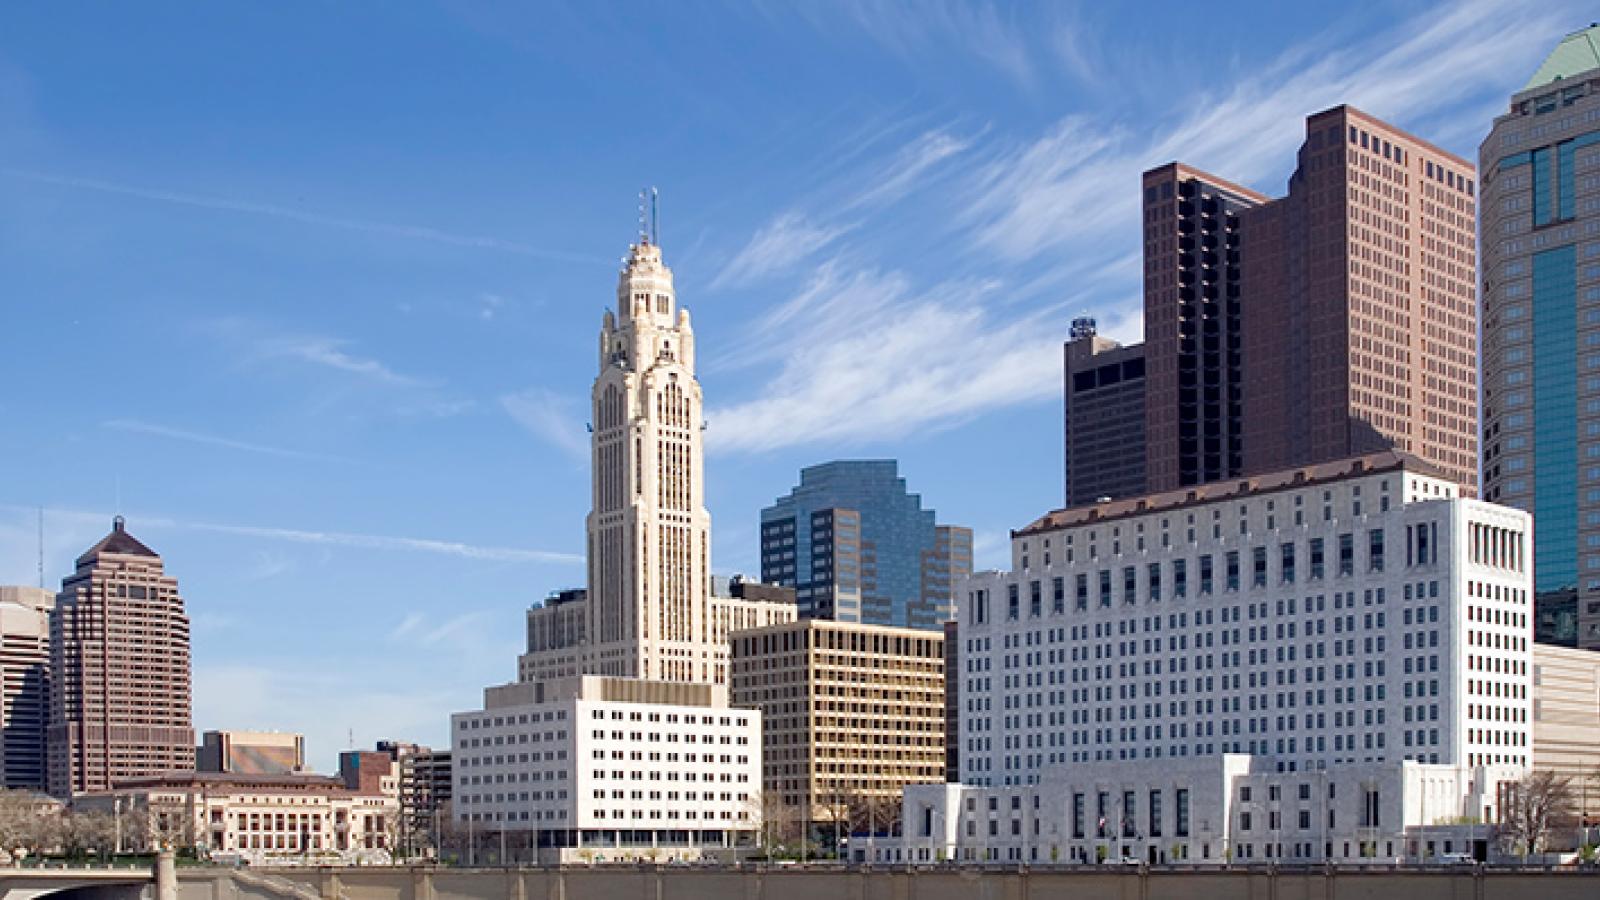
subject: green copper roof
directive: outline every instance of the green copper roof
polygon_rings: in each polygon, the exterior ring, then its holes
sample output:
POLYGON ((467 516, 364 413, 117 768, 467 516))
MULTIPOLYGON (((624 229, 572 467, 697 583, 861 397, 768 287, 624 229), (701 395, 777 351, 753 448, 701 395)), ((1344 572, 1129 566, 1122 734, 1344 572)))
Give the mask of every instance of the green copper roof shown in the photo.
POLYGON ((1588 28, 1568 34, 1549 55, 1522 90, 1526 91, 1600 67, 1600 25, 1591 24, 1588 28))

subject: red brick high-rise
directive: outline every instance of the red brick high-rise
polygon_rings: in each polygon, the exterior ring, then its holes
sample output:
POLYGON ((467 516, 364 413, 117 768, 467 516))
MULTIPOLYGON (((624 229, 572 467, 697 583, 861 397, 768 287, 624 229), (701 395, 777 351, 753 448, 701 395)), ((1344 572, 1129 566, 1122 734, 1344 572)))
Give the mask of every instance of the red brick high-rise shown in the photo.
POLYGON ((48 746, 48 790, 61 799, 89 791, 104 791, 121 780, 195 768, 195 738, 191 719, 190 627, 175 579, 165 574, 161 557, 127 532, 119 515, 110 533, 76 560, 76 572, 64 580, 51 624, 52 691, 48 746))
POLYGON ((1329 461, 1391 448, 1409 453, 1441 469, 1471 496, 1477 489, 1476 329, 1473 165, 1347 105, 1310 115, 1287 196, 1274 200, 1177 162, 1150 170, 1143 175, 1147 466, 1148 489, 1159 491, 1329 461))

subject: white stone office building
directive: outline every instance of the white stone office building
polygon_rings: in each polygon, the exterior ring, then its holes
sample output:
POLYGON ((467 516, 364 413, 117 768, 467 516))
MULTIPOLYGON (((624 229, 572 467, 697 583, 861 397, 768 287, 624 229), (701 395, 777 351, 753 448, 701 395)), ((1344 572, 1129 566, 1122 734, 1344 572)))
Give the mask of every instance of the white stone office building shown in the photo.
POLYGON ((486 689, 484 709, 452 715, 456 815, 463 828, 516 834, 514 858, 555 862, 603 856, 607 859, 730 858, 752 845, 760 824, 761 717, 758 711, 729 708, 727 687, 580 675, 546 682, 520 682, 486 689))
POLYGON ((1304 775, 1340 783, 1390 782, 1387 799, 1404 798, 1397 812, 1367 826, 1360 817, 1337 819, 1334 829, 1247 843, 1285 859, 1343 857, 1346 840, 1364 857, 1404 855, 1406 827, 1429 823, 1436 806, 1417 805, 1422 785, 1432 784, 1456 817, 1495 814, 1493 782, 1513 777, 1531 763, 1531 518, 1524 512, 1460 497, 1457 486, 1412 457, 1386 452, 1272 474, 1054 512, 1012 534, 1013 570, 974 574, 960 590, 960 788, 944 789, 951 802, 1037 796, 1039 818, 1009 846, 977 825, 969 837, 949 802, 924 812, 907 792, 907 848, 916 847, 922 816, 935 818, 953 839, 946 856, 1098 858, 1092 842, 1023 848, 1034 827, 1072 836, 1071 794, 1048 785, 1115 783, 1114 797, 1131 791, 1134 802, 1114 819, 1148 817, 1152 802, 1177 815, 1174 773, 1193 770, 1189 815, 1213 823, 1211 840, 1174 841, 1170 830, 1128 849, 1143 859, 1219 859, 1245 840, 1224 799, 1251 778, 1272 776, 1297 792, 1304 775))

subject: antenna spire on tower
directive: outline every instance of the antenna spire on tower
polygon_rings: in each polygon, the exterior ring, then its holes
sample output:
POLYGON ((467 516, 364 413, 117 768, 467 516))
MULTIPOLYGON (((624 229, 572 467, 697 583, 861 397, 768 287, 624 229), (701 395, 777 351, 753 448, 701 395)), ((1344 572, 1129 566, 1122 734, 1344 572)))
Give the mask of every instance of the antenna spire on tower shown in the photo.
POLYGON ((650 189, 650 239, 651 243, 659 247, 658 232, 658 217, 657 213, 658 195, 658 191, 653 185, 650 189))
POLYGON ((640 242, 646 244, 650 243, 650 235, 647 227, 646 210, 646 190, 640 190, 638 197, 638 225, 639 229, 638 234, 640 242))

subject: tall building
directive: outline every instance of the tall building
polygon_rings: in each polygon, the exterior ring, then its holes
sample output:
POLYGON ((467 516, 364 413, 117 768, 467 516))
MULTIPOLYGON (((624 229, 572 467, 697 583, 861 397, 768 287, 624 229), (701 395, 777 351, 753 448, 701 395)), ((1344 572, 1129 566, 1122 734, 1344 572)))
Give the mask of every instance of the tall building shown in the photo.
POLYGON ((762 581, 794 587, 800 616, 935 630, 954 613, 949 583, 971 571, 971 529, 936 525, 934 511, 922 509, 920 495, 908 493, 894 460, 833 461, 803 469, 800 484, 761 513, 762 581))
POLYGON ((52 691, 48 746, 48 790, 62 799, 82 792, 107 790, 123 780, 195 768, 195 739, 191 718, 189 621, 175 579, 164 572, 161 557, 126 531, 122 516, 117 516, 110 533, 76 560, 76 572, 64 579, 51 625, 52 691))
POLYGON ((1600 188, 1594 175, 1600 168, 1600 29, 1594 25, 1564 38, 1495 121, 1479 152, 1483 205, 1483 472, 1486 498, 1533 512, 1538 528, 1534 553, 1542 641, 1600 649, 1600 504, 1600 471, 1592 463, 1600 448, 1600 293, 1600 188))
POLYGON ((22 586, 0 586, 0 785, 7 789, 41 791, 46 787, 46 731, 49 712, 50 616, 56 601, 56 595, 47 589, 22 586))
POLYGON ((943 782, 945 775, 945 655, 943 635, 927 630, 805 619, 795 622, 738 632, 732 638, 731 698, 734 706, 760 710, 762 726, 763 790, 775 795, 804 823, 828 822, 832 830, 884 830, 898 810, 901 791, 907 784, 943 782))
POLYGON ((1381 453, 1050 513, 1013 533, 1011 571, 974 573, 960 587, 960 787, 908 790, 906 844, 932 847, 941 834, 961 858, 1092 859, 1107 852, 1158 861, 1236 858, 1307 860, 1403 857, 1416 828, 1450 817, 1495 821, 1498 783, 1517 779, 1532 763, 1532 518, 1524 512, 1464 497, 1454 477, 1403 453, 1381 453))
POLYGON ((197 771, 243 775, 289 774, 305 770, 304 736, 296 733, 221 730, 205 731, 197 755, 197 771))
MULTIPOLYGON (((1115 351, 1143 359, 1144 489, 1163 491, 1393 449, 1434 465, 1474 494, 1477 486, 1477 425, 1474 172, 1470 163, 1347 105, 1310 115, 1286 196, 1275 199, 1178 162, 1151 169, 1142 176, 1145 343, 1115 351)), ((1115 459, 1079 448, 1118 445, 1112 435, 1126 433, 1133 392, 1122 385, 1110 410, 1081 416, 1072 408, 1101 347, 1086 343, 1075 358, 1068 353, 1067 428, 1068 506, 1137 494, 1122 489, 1133 460, 1107 472, 1080 460, 1115 459)))
POLYGON ((732 856, 747 848, 759 818, 760 714, 728 706, 729 636, 736 631, 795 619, 795 604, 784 593, 741 584, 725 597, 715 590, 710 572, 709 517, 703 506, 701 392, 694 375, 694 345, 687 312, 676 307, 671 275, 653 242, 642 234, 624 262, 617 289, 618 310, 605 312, 600 339, 600 372, 593 387, 593 506, 587 522, 588 589, 560 593, 527 612, 528 649, 518 660, 518 682, 486 688, 483 708, 452 716, 452 819, 463 830, 504 839, 506 851, 521 859, 565 860, 602 851, 609 858, 732 856))
POLYGON ((1067 506, 1090 503, 1102 497, 1123 497, 1146 492, 1146 361, 1144 344, 1125 346, 1097 334, 1095 319, 1083 317, 1073 320, 1070 339, 1064 346, 1064 462, 1067 506))
POLYGON ((1474 495, 1477 485, 1477 426, 1474 165, 1347 105, 1310 115, 1287 197, 1239 210, 1241 253, 1244 473, 1262 473, 1392 448, 1421 458, 1474 495))
MULTIPOLYGON (((1185 165, 1174 162, 1143 173, 1143 180, 1145 420, 1148 490, 1159 491, 1235 477, 1244 469, 1242 262, 1241 211, 1268 201, 1265 196, 1185 165)), ((1068 497, 1068 506, 1092 502, 1098 497, 1084 490, 1068 497)), ((1141 490, 1101 493, 1115 498, 1139 494, 1141 490)))

